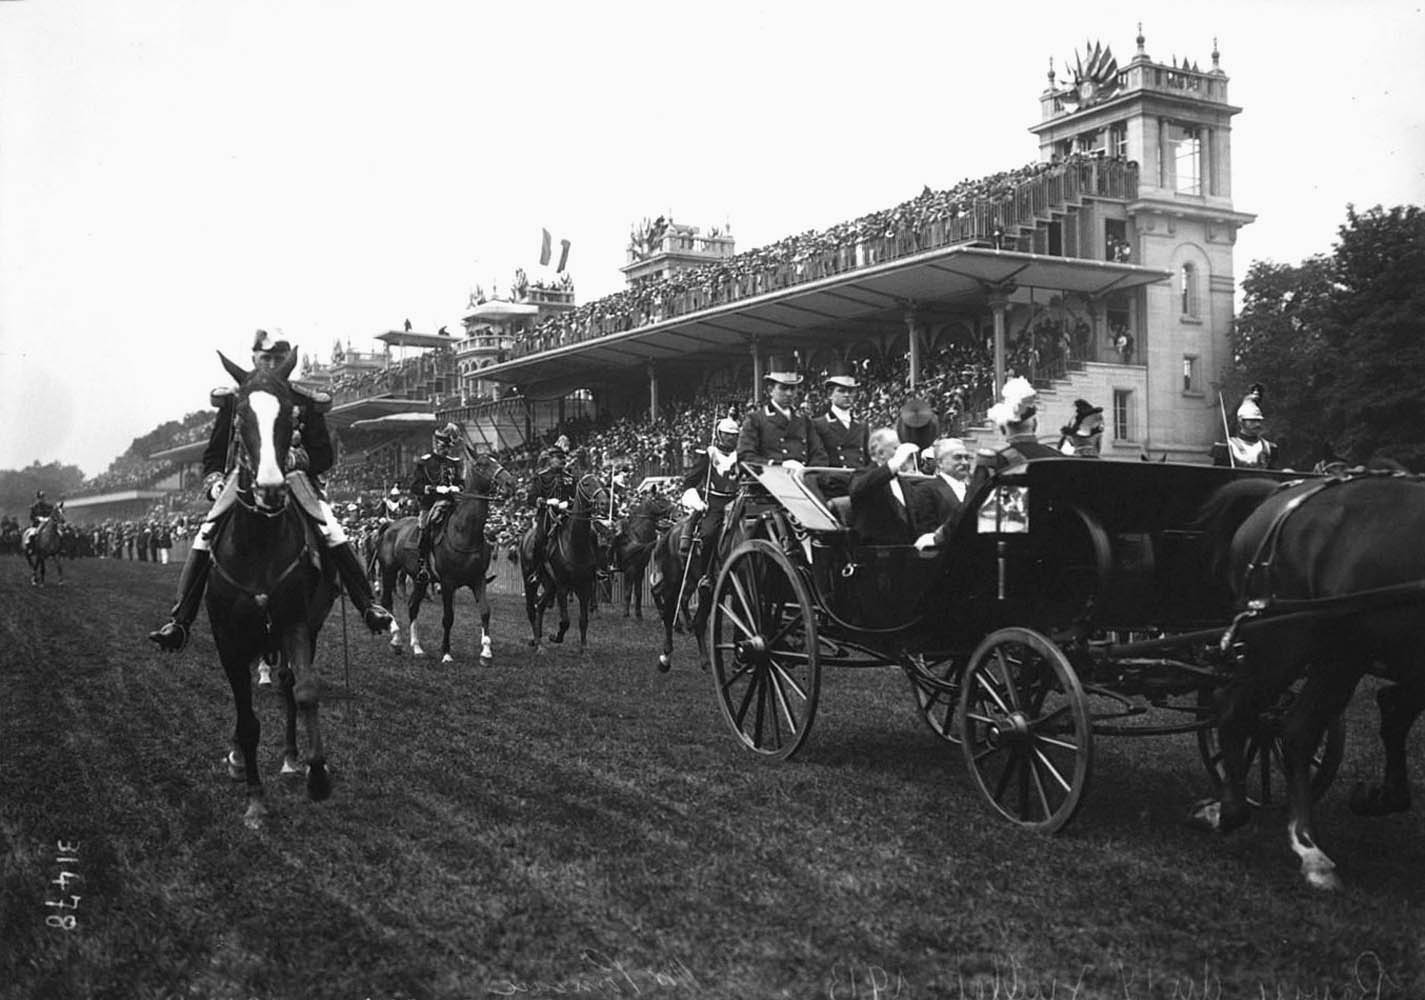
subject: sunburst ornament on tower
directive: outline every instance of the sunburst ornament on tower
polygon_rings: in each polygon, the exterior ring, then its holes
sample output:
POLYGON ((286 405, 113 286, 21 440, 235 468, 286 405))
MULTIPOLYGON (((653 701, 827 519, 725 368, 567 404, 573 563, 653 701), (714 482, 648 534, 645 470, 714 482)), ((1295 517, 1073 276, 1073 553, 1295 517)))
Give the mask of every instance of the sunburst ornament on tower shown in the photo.
POLYGON ((1119 89, 1118 66, 1110 47, 1086 41, 1084 52, 1075 54, 1073 84, 1060 96, 1064 102, 1083 108, 1104 100, 1119 89))

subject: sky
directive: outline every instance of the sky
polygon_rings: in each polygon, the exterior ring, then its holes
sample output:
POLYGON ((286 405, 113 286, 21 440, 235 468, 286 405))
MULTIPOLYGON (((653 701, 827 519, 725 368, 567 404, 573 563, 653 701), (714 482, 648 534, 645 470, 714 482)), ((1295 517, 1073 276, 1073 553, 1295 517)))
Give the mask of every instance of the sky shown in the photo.
POLYGON ((1236 242, 1237 279, 1259 258, 1291 263, 1330 250, 1347 206, 1425 204, 1425 17, 1420 0, 1064 4, 1061 0, 993 4, 766 0, 517 3, 336 0, 0 0, 0 470, 60 460, 93 477, 154 426, 206 407, 209 389, 227 381, 214 351, 246 363, 253 330, 278 328, 302 350, 325 359, 336 341, 371 350, 373 336, 411 321, 417 330, 455 329, 474 286, 503 293, 517 265, 537 279, 541 227, 573 243, 569 264, 580 303, 618 289, 631 224, 663 213, 692 226, 730 226, 740 250, 891 206, 918 193, 1037 160, 1034 125, 1051 57, 1061 74, 1089 39, 1110 45, 1121 66, 1132 58, 1140 19, 1152 59, 1190 58, 1207 70, 1216 37, 1238 115, 1232 135, 1234 207, 1258 215, 1236 242))

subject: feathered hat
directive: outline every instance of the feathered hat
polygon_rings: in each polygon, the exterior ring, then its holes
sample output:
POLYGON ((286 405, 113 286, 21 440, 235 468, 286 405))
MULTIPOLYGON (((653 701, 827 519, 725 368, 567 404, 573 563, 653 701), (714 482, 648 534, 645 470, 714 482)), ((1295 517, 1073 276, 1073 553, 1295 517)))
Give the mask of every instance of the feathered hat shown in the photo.
POLYGON ((1025 378, 1016 376, 1007 381, 1002 391, 1002 400, 991 407, 986 416, 1000 428, 1013 423, 1019 423, 1035 415, 1037 411, 1037 394, 1032 384, 1025 378))

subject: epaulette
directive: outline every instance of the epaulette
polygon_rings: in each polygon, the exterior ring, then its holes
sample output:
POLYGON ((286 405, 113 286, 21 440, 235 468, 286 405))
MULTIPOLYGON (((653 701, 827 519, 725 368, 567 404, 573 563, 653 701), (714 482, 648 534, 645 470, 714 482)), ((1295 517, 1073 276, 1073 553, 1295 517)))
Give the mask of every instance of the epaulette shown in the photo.
POLYGON ((220 386, 211 390, 210 395, 210 404, 214 407, 221 407, 226 400, 234 395, 236 391, 234 387, 230 386, 220 386))
POLYGON ((290 383, 292 390, 297 394, 309 400, 312 408, 318 413, 324 414, 330 410, 332 403, 332 395, 323 391, 309 388, 297 383, 290 383))

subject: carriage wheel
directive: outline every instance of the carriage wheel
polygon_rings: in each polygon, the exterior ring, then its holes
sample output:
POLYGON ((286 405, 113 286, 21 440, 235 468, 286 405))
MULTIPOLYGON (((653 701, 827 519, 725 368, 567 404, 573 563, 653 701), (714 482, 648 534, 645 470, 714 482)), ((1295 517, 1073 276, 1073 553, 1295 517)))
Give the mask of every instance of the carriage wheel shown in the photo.
MULTIPOLYGON (((1247 799, 1254 807, 1284 807, 1289 801, 1281 733, 1283 719, 1295 698, 1295 690, 1289 690, 1262 716, 1259 727, 1248 740, 1245 750, 1248 780, 1247 799)), ((1312 800, 1320 799, 1333 782, 1344 756, 1345 728, 1343 716, 1338 716, 1329 723, 1310 763, 1312 800)), ((1198 741, 1200 754, 1210 776, 1219 786, 1225 778, 1217 729, 1213 726, 1198 731, 1198 741)), ((1204 692, 1201 701, 1211 704, 1211 692, 1204 692)))
POLYGON ((791 757, 803 745, 814 718, 819 694, 820 664, 816 623, 808 589, 787 556, 774 543, 758 539, 744 542, 729 555, 718 577, 708 629, 714 681, 724 716, 745 747, 764 757, 781 760, 791 757))
POLYGON ((1071 820, 1080 804, 1091 773, 1092 738, 1087 700, 1074 670, 1057 646, 1039 633, 1023 628, 1006 628, 990 634, 976 649, 965 670, 957 717, 964 755, 981 793, 998 813, 1020 826, 1043 833, 1055 833, 1071 820))
POLYGON ((957 710, 960 699, 960 685, 965 663, 964 657, 932 660, 919 654, 908 654, 909 662, 904 668, 915 698, 919 714, 936 736, 952 745, 959 745, 961 741, 957 718, 957 710), (940 685, 933 684, 921 674, 927 675, 940 685))

